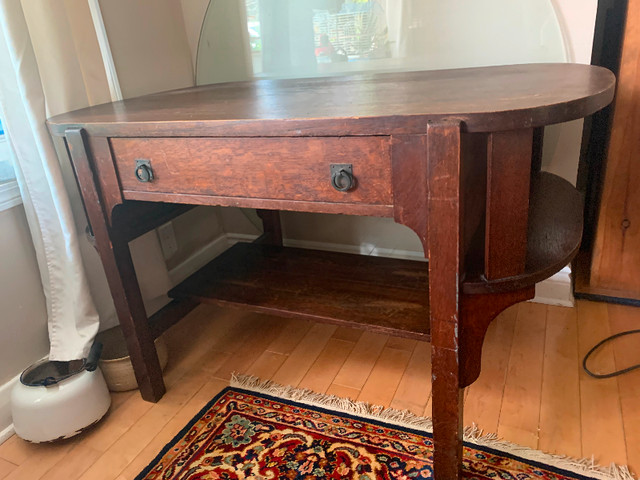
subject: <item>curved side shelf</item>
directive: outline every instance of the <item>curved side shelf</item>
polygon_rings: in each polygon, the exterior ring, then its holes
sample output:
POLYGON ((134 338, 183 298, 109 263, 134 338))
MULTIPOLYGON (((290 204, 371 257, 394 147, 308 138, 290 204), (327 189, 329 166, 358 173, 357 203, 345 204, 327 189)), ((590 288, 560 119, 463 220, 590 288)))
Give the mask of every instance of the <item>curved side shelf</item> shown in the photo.
POLYGON ((527 254, 525 272, 521 275, 488 281, 484 278, 463 282, 463 291, 470 294, 511 291, 530 286, 547 278, 559 271, 570 262, 577 253, 582 238, 583 222, 583 204, 581 194, 567 181, 553 174, 546 172, 541 172, 532 180, 527 239, 527 254))

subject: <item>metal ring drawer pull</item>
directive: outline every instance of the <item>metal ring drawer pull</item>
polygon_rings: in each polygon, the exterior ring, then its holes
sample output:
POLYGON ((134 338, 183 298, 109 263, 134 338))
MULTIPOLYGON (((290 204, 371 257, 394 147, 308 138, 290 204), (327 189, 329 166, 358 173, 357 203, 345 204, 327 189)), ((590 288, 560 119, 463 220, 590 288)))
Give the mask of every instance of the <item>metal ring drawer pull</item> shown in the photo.
POLYGON ((352 165, 350 164, 336 165, 334 163, 331 167, 331 183, 334 188, 339 191, 345 192, 351 189, 355 186, 355 179, 352 172, 352 165))
POLYGON ((149 160, 136 160, 136 164, 135 175, 137 179, 141 182, 146 183, 152 181, 154 177, 152 168, 149 160))

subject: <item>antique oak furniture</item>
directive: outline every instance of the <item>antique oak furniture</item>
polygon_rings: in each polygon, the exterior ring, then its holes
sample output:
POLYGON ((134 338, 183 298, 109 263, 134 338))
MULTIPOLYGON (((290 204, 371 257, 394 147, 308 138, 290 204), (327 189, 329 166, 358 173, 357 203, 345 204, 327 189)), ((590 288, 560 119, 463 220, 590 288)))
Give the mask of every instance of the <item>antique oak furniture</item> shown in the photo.
POLYGON ((439 480, 459 478, 461 458, 462 391, 479 376, 482 341, 489 324, 504 308, 534 296, 534 285, 565 266, 576 252, 581 238, 582 208, 580 195, 566 180, 540 170, 542 126, 588 116, 613 100, 615 79, 607 69, 575 64, 539 64, 406 73, 369 74, 346 77, 258 81, 213 85, 151 95, 83 109, 49 119, 51 134, 64 137, 144 399, 157 402, 165 391, 153 339, 200 302, 239 306, 262 312, 355 326, 389 334, 431 341, 435 454, 434 469, 439 480), (255 243, 238 243, 168 293, 174 300, 158 313, 147 319, 127 242, 178 215, 194 204, 258 208, 266 231, 255 243), (297 249, 283 247, 277 210, 390 217, 414 230, 421 240, 428 263, 297 249))

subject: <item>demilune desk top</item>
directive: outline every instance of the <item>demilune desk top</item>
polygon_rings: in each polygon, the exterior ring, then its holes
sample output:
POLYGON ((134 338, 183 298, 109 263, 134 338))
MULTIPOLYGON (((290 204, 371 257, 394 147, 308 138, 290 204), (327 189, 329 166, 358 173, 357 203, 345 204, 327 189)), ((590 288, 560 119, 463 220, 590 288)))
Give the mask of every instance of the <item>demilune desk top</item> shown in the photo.
POLYGON ((615 76, 605 68, 576 64, 525 64, 448 70, 275 80, 260 80, 209 85, 154 94, 91 107, 53 117, 49 121, 50 132, 61 136, 70 126, 82 126, 88 133, 109 136, 130 136, 141 134, 148 136, 226 136, 255 136, 360 135, 424 133, 426 122, 449 117, 461 119, 464 132, 486 132, 535 127, 582 118, 606 106, 614 98, 615 76))

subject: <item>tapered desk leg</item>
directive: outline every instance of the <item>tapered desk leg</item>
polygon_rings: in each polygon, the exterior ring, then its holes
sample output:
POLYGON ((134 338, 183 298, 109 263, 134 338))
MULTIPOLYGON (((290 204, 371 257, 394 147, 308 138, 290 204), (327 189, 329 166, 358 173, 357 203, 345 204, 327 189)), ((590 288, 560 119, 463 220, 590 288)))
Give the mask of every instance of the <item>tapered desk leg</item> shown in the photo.
POLYGON ((256 214, 262 219, 264 233, 258 240, 259 242, 271 245, 282 246, 282 229, 280 217, 280 212, 276 210, 268 210, 258 209, 256 214))
POLYGON ((163 396, 166 391, 154 341, 149 325, 142 297, 127 242, 114 240, 112 246, 112 255, 108 252, 103 256, 103 264, 111 263, 111 258, 105 260, 104 256, 113 258, 117 272, 115 276, 109 273, 107 275, 119 319, 125 338, 139 388, 143 399, 156 403, 163 396))
POLYGON ((462 205, 460 191, 461 138, 459 121, 451 120, 428 124, 426 135, 395 135, 392 140, 392 165, 395 220, 416 232, 423 244, 429 263, 429 286, 430 318, 432 343, 432 381, 434 432, 434 471, 437 480, 459 480, 462 455, 462 390, 460 386, 462 364, 459 347, 460 303, 462 296, 460 290, 461 266, 460 258, 462 205))
POLYGON ((439 480, 453 480, 461 478, 462 446, 462 425, 463 391, 460 387, 461 367, 459 343, 460 309, 461 245, 461 231, 462 205, 460 193, 461 142, 459 121, 451 121, 429 125, 427 130, 428 190, 428 219, 427 238, 429 266, 429 290, 432 345, 432 395, 434 451, 434 477, 439 480))
POLYGON ((85 132, 81 129, 69 129, 66 133, 67 146, 72 157, 76 175, 81 186, 81 193, 86 210, 95 238, 98 251, 102 261, 121 326, 125 337, 136 377, 143 399, 154 402, 158 401, 164 394, 165 388, 152 334, 149 328, 147 317, 127 242, 118 238, 117 233, 110 231, 102 202, 96 184, 90 160, 90 150, 88 146, 85 132))

